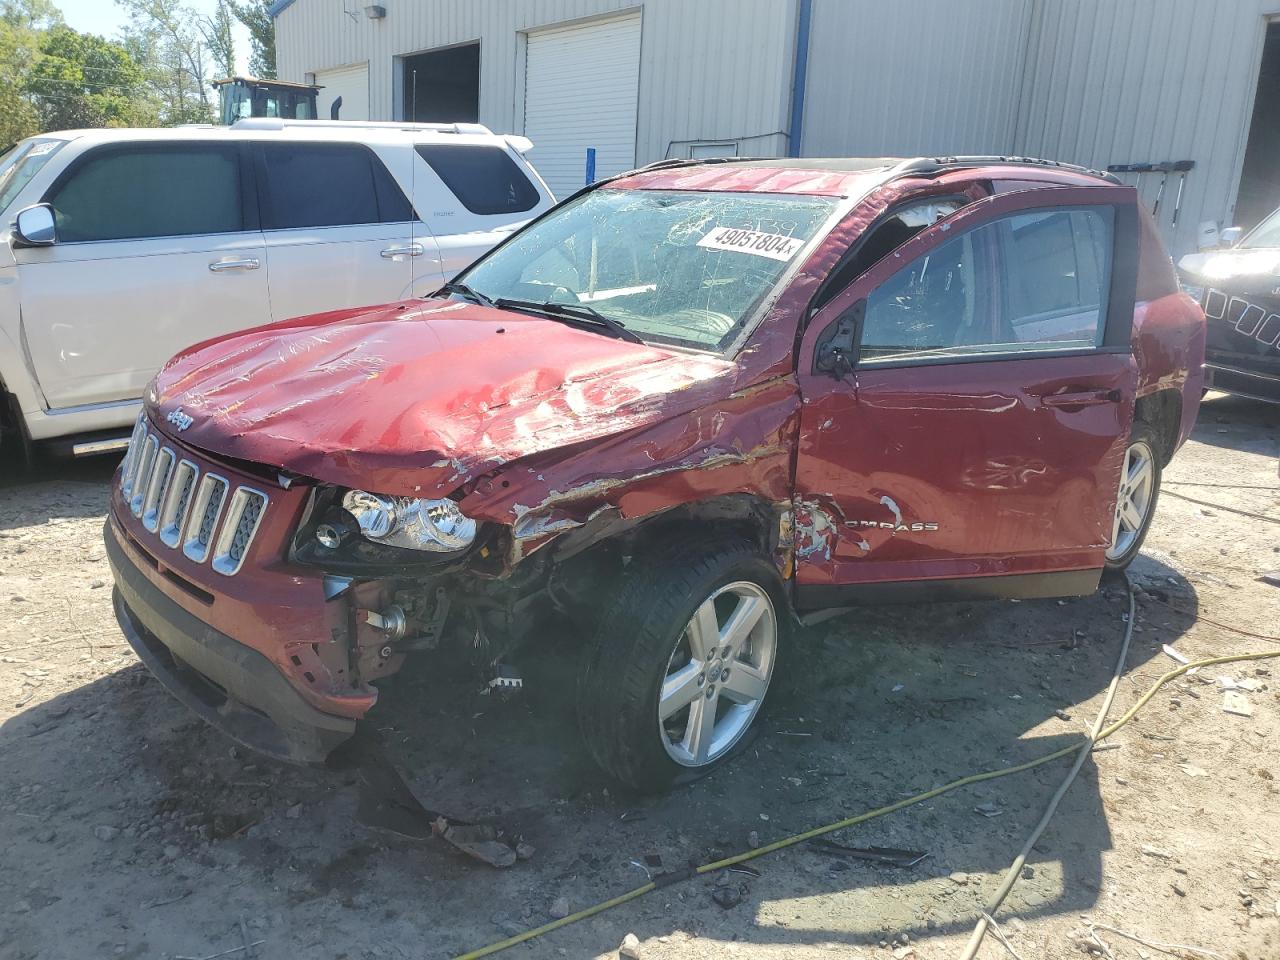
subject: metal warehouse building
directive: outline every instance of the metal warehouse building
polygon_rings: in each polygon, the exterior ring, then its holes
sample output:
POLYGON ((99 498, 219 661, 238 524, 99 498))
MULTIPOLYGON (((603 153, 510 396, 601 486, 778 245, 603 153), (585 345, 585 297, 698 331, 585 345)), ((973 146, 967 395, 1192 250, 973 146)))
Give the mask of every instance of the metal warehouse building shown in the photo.
POLYGON ((339 96, 343 119, 474 121, 534 140, 533 160, 560 197, 583 185, 588 147, 594 149, 597 178, 666 157, 993 154, 1039 156, 1104 168, 1110 165, 1192 161, 1189 172, 1120 174, 1139 186, 1149 208, 1161 193, 1157 217, 1175 255, 1195 249, 1201 223, 1251 224, 1280 202, 1280 22, 1280 0, 798 0, 379 0, 278 0, 274 7, 280 77, 322 83, 322 116, 339 96))

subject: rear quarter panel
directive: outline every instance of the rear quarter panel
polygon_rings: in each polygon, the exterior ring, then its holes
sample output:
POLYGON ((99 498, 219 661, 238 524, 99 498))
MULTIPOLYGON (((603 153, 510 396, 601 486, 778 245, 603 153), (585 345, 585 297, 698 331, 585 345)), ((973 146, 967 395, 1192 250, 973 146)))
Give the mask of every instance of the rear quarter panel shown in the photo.
POLYGON ((1185 441, 1194 427, 1204 383, 1205 341, 1206 337, 1205 316, 1198 303, 1180 290, 1173 264, 1149 216, 1141 212, 1140 249, 1132 343, 1139 376, 1137 395, 1140 399, 1164 390, 1177 390, 1181 396, 1181 412, 1175 449, 1185 441))

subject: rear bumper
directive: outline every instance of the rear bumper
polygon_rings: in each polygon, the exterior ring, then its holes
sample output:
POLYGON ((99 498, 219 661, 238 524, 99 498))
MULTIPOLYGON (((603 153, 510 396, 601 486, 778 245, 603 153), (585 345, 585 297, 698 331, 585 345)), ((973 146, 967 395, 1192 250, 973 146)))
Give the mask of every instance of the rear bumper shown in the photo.
POLYGON ((207 625, 157 588, 136 566, 109 519, 104 532, 106 551, 115 580, 114 607, 121 630, 141 660, 169 691, 204 720, 249 748, 293 763, 319 762, 355 732, 356 720, 326 713, 309 704, 266 656, 207 625))

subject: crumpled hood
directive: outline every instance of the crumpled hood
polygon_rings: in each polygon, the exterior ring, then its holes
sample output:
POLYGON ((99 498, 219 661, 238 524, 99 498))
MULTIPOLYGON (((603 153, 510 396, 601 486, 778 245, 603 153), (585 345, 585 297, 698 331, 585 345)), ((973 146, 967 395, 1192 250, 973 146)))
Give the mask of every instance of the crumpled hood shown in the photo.
POLYGON ((308 317, 246 331, 197 345, 174 358, 155 378, 146 402, 154 423, 183 442, 217 455, 265 464, 324 481, 395 495, 446 495, 465 482, 513 460, 656 423, 733 391, 737 365, 719 358, 628 343, 545 319, 452 301, 433 300, 308 317), (179 408, 192 421, 181 433, 168 417, 179 408))

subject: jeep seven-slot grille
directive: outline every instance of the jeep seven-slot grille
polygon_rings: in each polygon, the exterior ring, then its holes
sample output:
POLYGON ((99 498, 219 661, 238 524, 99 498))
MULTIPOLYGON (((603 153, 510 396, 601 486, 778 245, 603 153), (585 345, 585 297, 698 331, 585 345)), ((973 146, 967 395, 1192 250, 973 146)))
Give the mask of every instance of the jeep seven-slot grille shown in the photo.
POLYGON ((225 478, 211 472, 202 473, 196 463, 182 457, 180 450, 166 444, 160 435, 149 431, 144 415, 138 418, 121 469, 121 493, 134 516, 168 548, 181 548, 186 557, 199 564, 211 559, 212 568, 225 576, 238 573, 264 516, 268 501, 267 494, 245 485, 234 486, 225 478))

